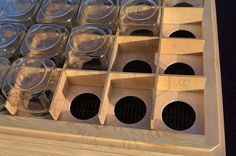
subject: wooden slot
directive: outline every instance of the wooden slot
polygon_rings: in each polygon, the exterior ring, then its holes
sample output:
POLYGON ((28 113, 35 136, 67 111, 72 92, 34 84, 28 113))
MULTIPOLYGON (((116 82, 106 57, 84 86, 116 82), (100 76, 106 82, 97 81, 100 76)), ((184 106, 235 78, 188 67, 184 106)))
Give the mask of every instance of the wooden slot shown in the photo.
POLYGON ((204 0, 164 0, 163 5, 166 7, 203 7, 204 5, 204 0))
POLYGON ((195 75, 204 75, 203 68, 203 59, 202 55, 195 54, 187 55, 167 55, 161 54, 159 60, 159 74, 164 74, 167 68, 172 65, 176 63, 181 63, 185 64, 189 66, 193 69, 195 75))
POLYGON ((154 113, 154 117, 152 121, 152 128, 156 130, 168 132, 182 133, 197 134, 204 135, 204 94, 202 91, 192 92, 183 92, 165 91, 161 91, 159 90, 156 94, 156 101, 154 113), (174 103, 175 102, 182 102, 186 104, 188 104, 188 106, 192 107, 192 112, 187 109, 183 109, 183 107, 175 106, 165 112, 164 109, 170 104, 174 103), (192 121, 187 121, 193 118, 192 121), (194 117, 190 116, 195 116, 195 119, 194 117))
POLYGON ((117 47, 116 52, 114 57, 113 55, 113 61, 111 65, 112 66, 111 71, 123 72, 121 71, 126 72, 147 73, 155 73, 156 69, 155 62, 155 56, 158 50, 158 47, 159 39, 155 37, 132 37, 124 36, 122 37, 118 37, 117 47))
POLYGON ((202 53, 204 52, 204 48, 205 42, 204 40, 190 39, 186 39, 168 38, 164 38, 160 39, 160 53, 163 54, 178 54, 176 55, 183 54, 187 54, 202 53))
POLYGON ((85 123, 100 124, 99 120, 97 115, 102 104, 101 105, 103 90, 106 80, 107 75, 106 72, 94 71, 87 71, 69 70, 69 69, 64 71, 61 77, 60 82, 61 85, 58 87, 51 106, 50 111, 55 120, 60 120, 65 121, 85 123))
POLYGON ((198 23, 202 22, 204 9, 202 8, 164 8, 163 19, 163 24, 189 24, 198 23))
POLYGON ((111 73, 109 76, 109 83, 106 87, 107 93, 104 98, 105 100, 103 103, 102 111, 100 113, 101 116, 106 114, 106 120, 103 119, 105 125, 123 127, 147 129, 150 129, 150 123, 151 115, 153 104, 153 91, 154 85, 155 75, 138 74, 125 74, 111 73), (126 108, 135 111, 131 114, 126 112, 126 108), (131 105, 134 101, 135 105, 131 105), (137 110, 142 111, 138 113, 137 110), (145 112, 141 112, 145 110, 145 112))
POLYGON ((196 76, 176 76, 160 75, 158 78, 158 82, 157 89, 161 91, 195 91, 204 90, 206 82, 206 77, 196 76))
POLYGON ((197 39, 202 39, 202 28, 201 24, 183 24, 179 25, 173 24, 164 24, 163 26, 162 24, 161 37, 167 38, 170 37, 172 33, 182 30, 187 31, 193 34, 196 38, 197 39))

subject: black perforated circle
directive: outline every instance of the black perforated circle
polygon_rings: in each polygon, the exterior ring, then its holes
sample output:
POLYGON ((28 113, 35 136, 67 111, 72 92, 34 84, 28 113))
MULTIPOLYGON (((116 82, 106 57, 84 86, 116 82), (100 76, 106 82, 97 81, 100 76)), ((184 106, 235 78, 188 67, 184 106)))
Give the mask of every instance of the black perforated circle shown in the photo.
POLYGON ((141 29, 143 30, 136 30, 130 33, 130 36, 154 36, 153 32, 149 30, 141 29))
POLYGON ((186 2, 182 2, 178 3, 175 5, 173 6, 176 7, 195 7, 193 5, 186 2))
POLYGON ((179 38, 196 38, 194 34, 188 31, 184 30, 180 30, 176 31, 169 35, 171 36, 168 37, 179 38))
POLYGON ((180 75, 195 75, 195 73, 192 67, 184 63, 175 63, 167 67, 164 73, 165 74, 180 75))
POLYGON ((150 65, 147 63, 143 61, 139 60, 135 60, 133 61, 132 61, 126 64, 123 69, 123 72, 128 72, 143 73, 152 73, 152 69, 150 65))

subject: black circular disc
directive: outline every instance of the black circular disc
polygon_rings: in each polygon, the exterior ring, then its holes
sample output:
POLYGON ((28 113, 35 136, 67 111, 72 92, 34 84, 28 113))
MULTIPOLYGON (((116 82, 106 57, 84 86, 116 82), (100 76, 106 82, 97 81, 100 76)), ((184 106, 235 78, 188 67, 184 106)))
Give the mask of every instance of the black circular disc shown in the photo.
POLYGON ((173 6, 176 7, 195 7, 193 5, 186 2, 182 2, 178 3, 175 5, 173 6))
POLYGON ((139 60, 135 60, 133 61, 132 61, 126 64, 123 69, 123 72, 128 72, 143 73, 152 73, 152 69, 150 65, 147 63, 143 61, 139 60))
POLYGON ((130 33, 130 36, 154 36, 153 32, 149 30, 141 29, 143 30, 136 30, 130 33))
POLYGON ((168 37, 179 38, 196 38, 194 34, 188 31, 184 30, 180 30, 176 31, 169 35, 171 36, 168 37))
POLYGON ((184 63, 175 63, 167 67, 164 73, 165 74, 180 75, 195 75, 195 73, 192 67, 184 63))
POLYGON ((118 120, 126 124, 132 124, 137 123, 143 119, 146 113, 147 109, 145 104, 140 98, 132 96, 128 96, 121 99, 116 103, 115 108, 115 115, 118 120))
POLYGON ((72 115, 76 118, 82 120, 87 120, 92 118, 97 115, 98 111, 99 111, 100 103, 100 99, 96 95, 89 93, 85 93, 78 96, 72 101, 70 109, 72 115))
POLYGON ((188 104, 184 102, 179 101, 175 101, 167 105, 164 109, 162 113, 162 118, 164 122, 169 128, 180 131, 185 130, 186 130, 192 127, 195 122, 196 118, 196 115, 194 109, 188 104))

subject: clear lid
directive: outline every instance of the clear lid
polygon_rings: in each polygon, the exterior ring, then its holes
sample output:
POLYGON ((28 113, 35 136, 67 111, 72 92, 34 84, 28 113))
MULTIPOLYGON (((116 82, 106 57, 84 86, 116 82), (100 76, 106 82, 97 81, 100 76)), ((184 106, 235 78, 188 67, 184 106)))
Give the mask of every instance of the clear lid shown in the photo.
POLYGON ((13 89, 13 88, 23 92, 27 92, 33 94, 39 93, 43 91, 47 85, 49 79, 52 73, 52 71, 55 67, 54 63, 49 60, 39 59, 21 58, 23 59, 19 59, 13 63, 12 67, 11 67, 7 76, 6 82, 9 87, 13 89))
POLYGON ((72 49, 79 54, 91 54, 97 52, 100 48, 104 46, 109 39, 109 35, 111 34, 111 31, 108 29, 90 26, 81 26, 73 29, 73 32, 69 40, 69 43, 72 49))
POLYGON ((7 59, 3 57, 0 57, 0 85, 1 87, 5 79, 5 77, 9 68, 10 68, 11 62, 7 59))
POLYGON ((123 4, 123 10, 127 18, 131 19, 132 20, 144 20, 148 19, 152 17, 156 14, 157 10, 157 6, 159 5, 159 1, 147 0, 125 0, 123 4))
POLYGON ((47 1, 46 1, 42 7, 42 15, 43 13, 46 17, 51 18, 55 18, 63 16, 69 13, 69 12, 73 10, 73 5, 77 3, 77 0, 49 0, 47 1))
POLYGON ((9 45, 14 42, 17 38, 18 34, 18 31, 15 25, 8 23, 10 24, 4 23, 6 24, 0 24, 0 48, 3 48, 9 45))
POLYGON ((58 51, 54 49, 52 51, 52 48, 59 48, 56 46, 62 46, 58 44, 60 43, 60 42, 66 35, 67 37, 68 31, 63 27, 62 27, 54 25, 45 25, 37 24, 39 25, 34 25, 28 32, 25 38, 25 39, 24 43, 28 50, 22 50, 23 55, 27 55, 29 53, 32 55, 41 55, 47 58, 51 58, 52 57, 58 53, 58 51))
POLYGON ((12 17, 16 17, 25 15, 27 13, 32 10, 35 5, 35 0, 7 0, 5 3, 3 10, 3 13, 7 16, 12 17))
POLYGON ((110 15, 111 15, 115 8, 115 7, 118 3, 118 1, 116 0, 86 0, 88 1, 84 1, 83 6, 82 14, 88 18, 91 19, 100 19, 105 18, 110 15))

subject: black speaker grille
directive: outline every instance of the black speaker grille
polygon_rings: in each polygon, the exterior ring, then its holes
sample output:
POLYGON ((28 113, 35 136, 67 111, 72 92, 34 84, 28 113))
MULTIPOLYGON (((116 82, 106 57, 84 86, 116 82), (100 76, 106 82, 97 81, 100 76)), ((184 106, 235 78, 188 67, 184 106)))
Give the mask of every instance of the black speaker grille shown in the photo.
POLYGON ((132 96, 128 96, 123 98, 118 101, 115 107, 115 115, 119 121, 120 121, 126 124, 133 124, 138 122, 142 120, 144 117, 146 113, 146 106, 144 102, 140 99, 137 97, 132 96))
POLYGON ((92 118, 97 115, 97 114, 99 110, 100 104, 100 100, 96 95, 89 93, 85 93, 78 96, 72 101, 70 110, 72 115, 76 118, 82 120, 87 120, 92 118))
POLYGON ((169 128, 180 131, 185 130, 191 128, 194 123, 196 119, 196 115, 194 110, 191 106, 184 102, 176 101, 167 105, 164 109, 162 113, 162 118, 164 122, 169 128))

